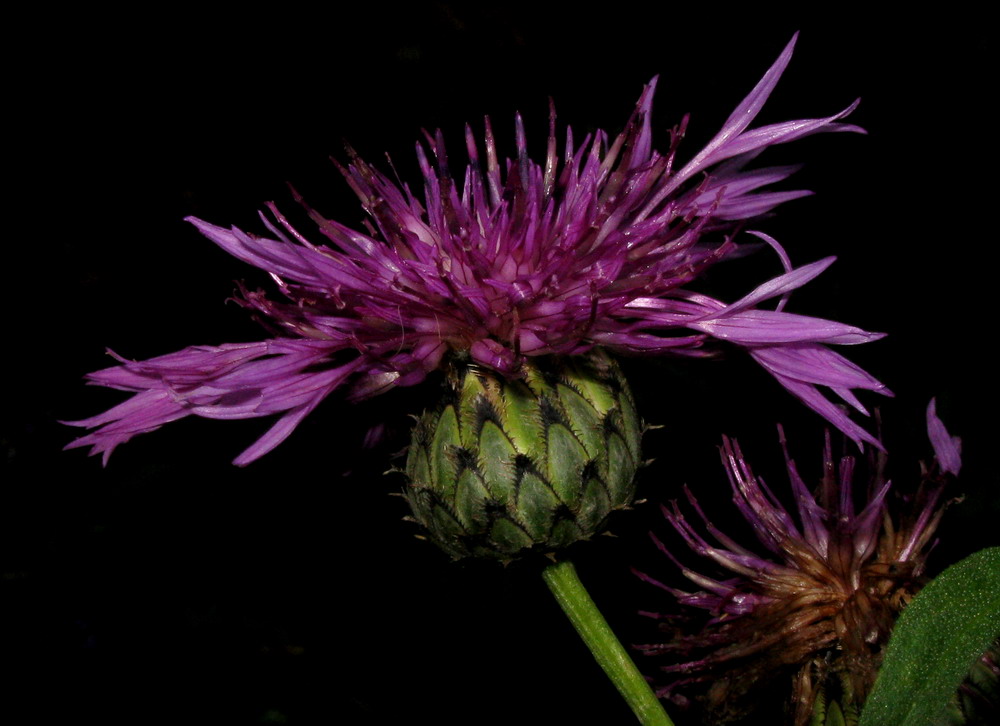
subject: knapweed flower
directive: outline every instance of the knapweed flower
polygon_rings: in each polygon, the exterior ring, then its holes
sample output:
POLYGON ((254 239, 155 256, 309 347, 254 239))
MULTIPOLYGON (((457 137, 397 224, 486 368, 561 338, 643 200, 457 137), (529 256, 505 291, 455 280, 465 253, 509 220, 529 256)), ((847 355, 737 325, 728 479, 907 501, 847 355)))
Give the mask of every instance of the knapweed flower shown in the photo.
POLYGON ((707 536, 686 519, 676 500, 662 512, 693 552, 715 563, 725 575, 707 576, 685 566, 654 534, 653 541, 698 589, 691 593, 662 583, 644 573, 635 572, 642 579, 668 592, 693 615, 643 613, 660 620, 667 641, 638 647, 647 654, 669 656, 674 662, 661 669, 675 679, 657 692, 685 706, 697 703, 711 724, 742 719, 753 706, 752 694, 785 692, 795 726, 808 723, 816 708, 836 708, 856 716, 876 677, 882 654, 897 616, 922 585, 926 558, 945 505, 941 495, 948 480, 959 474, 961 449, 937 416, 933 399, 927 410, 927 430, 936 455, 933 467, 923 468, 920 485, 889 503, 891 483, 884 478, 885 453, 874 456, 863 502, 856 508, 855 459, 848 455, 835 460, 828 433, 821 480, 813 492, 805 485, 781 435, 796 517, 752 471, 736 442, 724 437, 722 458, 739 512, 752 529, 764 553, 741 545, 712 524, 688 488, 685 493, 707 536))
POLYGON ((193 347, 142 362, 116 357, 121 364, 89 375, 89 383, 134 392, 132 398, 100 415, 70 423, 94 430, 69 444, 108 456, 121 442, 189 415, 226 419, 279 415, 277 423, 233 462, 243 466, 273 449, 325 398, 338 389, 354 401, 422 381, 456 354, 508 380, 523 378, 527 362, 553 356, 577 356, 598 347, 626 354, 705 355, 713 338, 742 346, 795 395, 856 441, 875 441, 818 390, 823 385, 864 413, 851 389, 885 390, 879 382, 829 349, 825 344, 857 344, 881 337, 848 325, 782 312, 757 307, 767 299, 784 296, 825 270, 832 257, 792 270, 780 249, 787 271, 731 305, 686 289, 706 267, 732 253, 740 226, 806 191, 760 191, 792 175, 794 167, 747 168, 764 149, 818 132, 861 130, 840 122, 857 104, 827 118, 790 121, 749 129, 790 59, 795 38, 708 144, 677 170, 674 158, 687 121, 674 128, 666 154, 653 150, 650 115, 656 79, 646 86, 624 131, 611 141, 602 131, 577 142, 569 129, 561 156, 557 150, 554 113, 543 163, 530 160, 521 118, 516 119, 516 158, 500 162, 488 118, 483 148, 467 128, 465 141, 469 162, 462 177, 452 175, 440 131, 416 146, 423 182, 422 194, 395 182, 351 152, 342 172, 369 216, 364 230, 355 230, 308 210, 326 241, 322 244, 306 239, 271 203, 263 220, 270 238, 190 219, 205 236, 239 259, 269 272, 284 299, 242 288, 239 302, 260 316, 277 336, 260 342, 193 347))

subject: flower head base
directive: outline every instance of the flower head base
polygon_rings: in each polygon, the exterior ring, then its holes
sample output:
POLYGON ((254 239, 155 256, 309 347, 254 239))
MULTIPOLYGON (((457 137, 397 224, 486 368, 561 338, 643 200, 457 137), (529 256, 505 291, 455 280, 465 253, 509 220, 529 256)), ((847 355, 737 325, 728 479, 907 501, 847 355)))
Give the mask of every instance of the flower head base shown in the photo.
POLYGON ((422 196, 395 182, 351 152, 342 172, 370 217, 362 232, 309 212, 328 242, 311 243, 270 203, 271 218, 262 217, 273 238, 265 238, 191 219, 202 233, 237 258, 268 272, 287 301, 280 302, 243 288, 240 303, 259 314, 280 337, 258 343, 195 347, 143 362, 129 362, 89 375, 90 383, 135 392, 133 398, 101 415, 70 423, 95 430, 71 443, 105 455, 133 436, 190 414, 223 419, 281 414, 275 426, 235 460, 246 465, 279 444, 325 397, 339 388, 356 400, 421 381, 454 351, 507 378, 520 378, 528 358, 578 355, 598 347, 629 354, 705 355, 710 338, 743 346, 788 389, 857 442, 875 440, 818 391, 824 385, 865 414, 851 389, 886 390, 880 383, 824 345, 861 343, 882 337, 844 324, 785 313, 757 308, 767 299, 785 296, 823 271, 833 257, 794 270, 773 239, 788 271, 731 305, 685 289, 705 268, 733 251, 739 226, 808 191, 760 191, 790 176, 796 167, 746 168, 766 148, 818 132, 862 130, 839 122, 855 105, 827 118, 790 121, 748 130, 791 58, 794 39, 708 145, 677 170, 675 157, 687 120, 674 129, 666 154, 653 150, 651 116, 655 79, 644 90, 624 131, 611 141, 602 131, 576 142, 569 129, 561 157, 558 153, 553 112, 544 162, 531 161, 520 117, 516 122, 517 159, 500 162, 488 119, 482 151, 470 129, 466 131, 467 166, 461 179, 451 173, 441 132, 428 136, 416 151, 423 178, 422 196))
POLYGON ((937 464, 926 471, 913 496, 903 498, 905 512, 891 516, 887 499, 892 484, 883 478, 885 455, 880 453, 873 464, 864 505, 855 510, 853 484, 855 460, 848 455, 835 462, 827 436, 822 479, 814 493, 809 491, 785 448, 785 457, 797 513, 797 521, 759 477, 755 477, 736 442, 724 438, 722 456, 737 507, 768 554, 761 556, 725 535, 709 521, 688 489, 686 495, 714 544, 686 520, 676 501, 662 512, 691 549, 728 572, 724 579, 707 577, 685 567, 655 535, 654 542, 700 590, 694 593, 678 590, 637 571, 638 577, 669 592, 680 604, 703 612, 700 618, 644 613, 660 619, 670 636, 665 643, 639 646, 644 653, 682 659, 662 670, 680 676, 659 692, 685 705, 691 702, 678 692, 690 688, 703 691, 698 699, 714 724, 742 718, 750 706, 747 694, 791 676, 790 708, 797 726, 808 723, 818 698, 822 701, 832 692, 845 712, 859 711, 878 671, 883 650, 899 612, 922 585, 926 557, 945 507, 940 502, 944 485, 958 470, 959 440, 949 436, 935 413, 933 400, 928 410, 928 428, 937 464), (684 620, 701 629, 692 634, 684 620))
POLYGON ((416 426, 408 454, 406 495, 415 519, 424 527, 429 538, 455 559, 476 555, 507 562, 533 552, 547 554, 601 532, 611 512, 631 505, 635 490, 634 475, 640 463, 641 425, 628 384, 617 365, 601 350, 566 359, 545 358, 542 365, 529 363, 522 381, 506 381, 490 371, 459 363, 450 369, 447 391, 437 407, 424 413, 416 426))

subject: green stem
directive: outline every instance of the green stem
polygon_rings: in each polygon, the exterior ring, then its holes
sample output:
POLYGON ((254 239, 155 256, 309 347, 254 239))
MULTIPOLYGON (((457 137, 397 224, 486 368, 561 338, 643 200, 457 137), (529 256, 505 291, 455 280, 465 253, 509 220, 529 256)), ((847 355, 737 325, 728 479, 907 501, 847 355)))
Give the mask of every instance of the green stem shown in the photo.
POLYGON ((579 578, 573 565, 569 560, 549 565, 543 572, 543 578, 559 604, 597 661, 631 708, 641 723, 647 726, 673 726, 672 722, 663 709, 659 701, 632 661, 627 652, 615 636, 579 578))

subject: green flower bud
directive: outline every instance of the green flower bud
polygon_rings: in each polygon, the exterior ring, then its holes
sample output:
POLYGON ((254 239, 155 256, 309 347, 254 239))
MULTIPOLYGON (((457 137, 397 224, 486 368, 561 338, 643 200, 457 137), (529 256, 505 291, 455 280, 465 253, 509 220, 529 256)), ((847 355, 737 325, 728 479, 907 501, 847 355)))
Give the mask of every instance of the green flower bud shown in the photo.
POLYGON ((635 494, 634 476, 640 460, 641 423, 635 411, 634 399, 618 366, 601 350, 582 356, 528 362, 521 380, 508 381, 471 363, 456 361, 449 370, 447 391, 438 407, 423 414, 413 431, 406 467, 408 484, 405 495, 415 518, 427 531, 429 537, 455 559, 473 556, 509 561, 532 551, 550 552, 601 532, 611 511, 628 507, 635 494))

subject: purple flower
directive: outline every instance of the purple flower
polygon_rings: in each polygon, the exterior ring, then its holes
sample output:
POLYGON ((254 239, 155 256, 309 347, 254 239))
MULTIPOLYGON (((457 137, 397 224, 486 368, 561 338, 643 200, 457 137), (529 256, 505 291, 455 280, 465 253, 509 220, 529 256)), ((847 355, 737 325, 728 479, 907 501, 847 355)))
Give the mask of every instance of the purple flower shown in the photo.
POLYGON ((737 248, 733 237, 743 223, 809 191, 760 191, 790 176, 797 167, 747 168, 764 149, 818 132, 863 130, 840 122, 857 104, 827 118, 790 121, 749 129, 791 58, 795 38, 705 148, 677 170, 674 159, 687 119, 672 131, 670 146, 664 155, 653 149, 650 117, 656 78, 646 86, 624 131, 611 141, 602 131, 576 142, 568 128, 562 155, 557 152, 554 111, 543 164, 529 159, 521 117, 516 118, 517 159, 498 161, 492 128, 485 120, 485 159, 471 130, 466 130, 467 167, 462 177, 452 176, 440 131, 416 146, 424 186, 421 194, 398 184, 348 150, 349 164, 340 169, 370 217, 360 232, 307 210, 327 240, 318 245, 299 233, 271 203, 263 220, 272 237, 261 237, 190 218, 203 234, 234 256, 271 274, 283 298, 241 288, 240 304, 256 312, 278 336, 259 343, 194 347, 142 362, 119 359, 121 365, 89 374, 89 383, 133 392, 135 396, 101 415, 69 423, 94 430, 69 444, 108 456, 119 443, 181 417, 242 418, 280 414, 277 424, 234 461, 245 465, 274 448, 326 397, 339 388, 355 401, 421 381, 452 352, 509 377, 517 377, 527 356, 578 355, 597 345, 626 354, 708 355, 712 338, 742 346, 796 396, 858 442, 878 442, 819 392, 822 385, 865 414, 852 389, 888 392, 883 385, 825 345, 862 343, 882 337, 845 324, 782 312, 788 294, 826 269, 832 257, 793 270, 779 244, 758 232, 781 256, 787 273, 761 285, 735 304, 725 303, 686 289, 702 271, 737 248), (757 307, 769 298, 781 298, 776 311, 757 307))
POLYGON ((784 507, 760 477, 755 476, 736 442, 724 437, 721 453, 738 510, 752 529, 760 546, 756 551, 737 543, 711 523, 688 488, 684 493, 708 536, 686 519, 676 500, 662 510, 667 520, 696 554, 714 563, 724 574, 708 577, 684 566, 660 539, 651 534, 656 545, 698 589, 692 592, 676 589, 636 570, 641 579, 668 592, 693 615, 642 613, 660 620, 666 641, 637 647, 649 655, 668 655, 673 662, 661 669, 675 678, 658 693, 687 706, 696 700, 713 724, 742 719, 752 707, 751 694, 788 677, 789 705, 797 725, 808 723, 816 697, 834 694, 845 709, 859 709, 875 679, 884 648, 899 612, 923 584, 924 564, 945 505, 940 502, 945 483, 959 470, 959 439, 949 436, 930 401, 926 427, 934 449, 936 465, 926 470, 918 487, 899 498, 900 511, 890 512, 890 482, 884 478, 885 453, 874 459, 863 505, 855 509, 855 459, 847 455, 835 461, 827 434, 821 482, 813 492, 806 486, 787 450, 783 431, 781 437, 796 515, 784 507), (697 693, 692 702, 682 691, 697 693))

